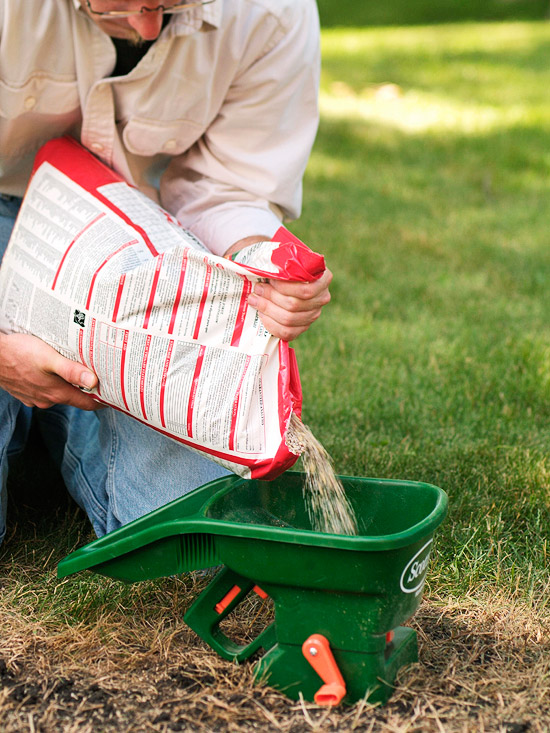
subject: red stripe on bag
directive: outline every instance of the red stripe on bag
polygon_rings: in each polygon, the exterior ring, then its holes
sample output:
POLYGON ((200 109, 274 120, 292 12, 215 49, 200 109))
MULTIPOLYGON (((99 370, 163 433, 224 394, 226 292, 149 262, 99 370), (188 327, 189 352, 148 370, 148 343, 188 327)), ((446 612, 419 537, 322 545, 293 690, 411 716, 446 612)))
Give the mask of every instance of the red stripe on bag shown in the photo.
POLYGON ((247 355, 243 371, 237 388, 233 402, 232 411, 230 431, 228 447, 231 451, 235 450, 235 437, 238 412, 238 407, 240 399, 241 388, 247 371, 251 361, 251 357, 247 355))
POLYGON ((109 254, 106 258, 96 270, 92 278, 89 289, 86 304, 86 308, 89 309, 91 300, 92 293, 95 283, 97 276, 101 269, 115 256, 128 247, 139 242, 135 239, 122 245, 116 251, 109 254))
POLYGON ((182 261, 180 274, 175 298, 168 330, 168 334, 173 334, 177 313, 181 298, 182 291, 187 269, 188 260, 187 251, 184 251, 182 261))
POLYGON ((112 316, 112 321, 116 323, 117 318, 121 300, 123 290, 126 277, 126 274, 122 274, 119 279, 119 283, 117 291, 117 295, 116 295, 114 308, 112 316))
POLYGON ((172 354, 174 344, 174 340, 170 339, 168 346, 167 354, 164 365, 161 382, 160 397, 160 415, 161 425, 166 428, 165 419, 165 390, 167 375, 172 354))
POLYGON ((81 361, 84 365, 86 365, 86 361, 84 356, 83 347, 83 332, 82 328, 79 332, 78 339, 78 344, 79 354, 81 361))
MULTIPOLYGON (((195 327, 193 334, 193 338, 197 340, 199 332, 209 288, 210 282, 211 280, 212 266, 207 264, 206 271, 205 280, 203 290, 196 322, 195 327)), ((204 257, 204 262, 207 263, 208 259, 204 257)))
MULTIPOLYGON (((89 356, 90 368, 96 373, 96 369, 94 365, 93 351, 94 347, 94 343, 96 327, 96 319, 92 318, 90 330, 89 351, 89 356)), ((101 396, 101 386, 98 382, 97 390, 97 394, 101 396)))
POLYGON ((120 374, 121 394, 125 407, 129 412, 129 408, 126 397, 125 384, 125 364, 129 332, 128 330, 124 330, 123 344, 122 348, 120 370, 120 374))
POLYGON ((193 417, 193 413, 195 405, 197 389, 204 358, 205 346, 201 345, 199 351, 194 373, 188 406, 187 417, 187 433, 190 438, 193 438, 193 429, 192 425, 193 417))
POLYGON ((71 249, 78 239, 92 226, 106 214, 101 213, 91 221, 76 235, 67 248, 64 253, 57 270, 51 287, 54 291, 62 268, 68 254, 71 249))
POLYGON ((124 179, 109 168, 73 139, 68 136, 64 136, 50 141, 43 146, 36 155, 33 167, 33 176, 43 162, 47 161, 99 200, 119 217, 141 237, 151 254, 155 257, 159 254, 145 230, 133 221, 125 212, 120 209, 108 198, 101 193, 98 188, 111 183, 124 182, 124 179))
POLYGON ((145 377, 150 347, 151 335, 148 335, 146 338, 144 351, 141 368, 140 379, 140 405, 142 414, 144 419, 147 420, 146 411, 144 401, 144 397, 145 377))
POLYGON ((156 263, 155 272, 148 302, 143 325, 143 329, 147 329, 148 327, 157 287, 160 275, 160 271, 162 264, 164 253, 158 256, 158 258, 156 263))
POLYGON ((236 320, 231 342, 231 346, 238 346, 241 338, 245 319, 248 307, 248 297, 252 288, 251 282, 243 276, 243 289, 240 301, 236 320))

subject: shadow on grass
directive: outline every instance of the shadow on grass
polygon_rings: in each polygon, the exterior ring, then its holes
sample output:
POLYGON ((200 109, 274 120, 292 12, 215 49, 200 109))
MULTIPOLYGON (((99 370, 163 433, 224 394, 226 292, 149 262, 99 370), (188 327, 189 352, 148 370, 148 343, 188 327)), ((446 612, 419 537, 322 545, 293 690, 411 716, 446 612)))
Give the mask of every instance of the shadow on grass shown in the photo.
POLYGON ((7 560, 16 564, 19 558, 24 564, 35 558, 41 571, 54 567, 55 563, 82 541, 81 537, 90 534, 90 525, 83 512, 74 502, 67 491, 60 473, 50 457, 38 431, 32 428, 25 450, 11 461, 8 482, 8 509, 7 532, 4 542, 0 549, 0 562, 7 560))
MULTIPOLYGON (((370 284, 381 275, 388 276, 390 266, 394 299, 408 308, 415 304, 412 297, 401 298, 395 289, 404 275, 410 288, 412 278, 420 277, 426 288, 438 280, 446 289, 446 274, 462 273, 470 277, 478 299, 521 295, 534 306, 530 315, 540 315, 542 304, 535 299, 545 295, 550 279, 550 253, 545 245, 548 162, 541 153, 547 142, 547 130, 520 124, 504 130, 465 135, 428 133, 409 134, 373 122, 324 119, 322 123, 306 179, 305 212, 294 229, 306 232, 307 242, 320 235, 329 259, 337 270, 346 269, 353 278, 364 275, 370 284), (475 278, 486 278, 482 288, 475 278)), ((349 282, 336 279, 332 288, 350 293, 349 282)), ((455 282, 454 297, 461 297, 459 281, 455 282)), ((544 319, 550 314, 545 306, 544 319)))
POLYGON ((440 3, 429 0, 417 0, 413 3, 403 0, 392 0, 386 3, 366 2, 358 2, 354 0, 318 0, 321 22, 324 27, 346 26, 351 27, 390 25, 411 25, 461 22, 474 20, 493 21, 528 19, 536 20, 545 18, 548 11, 548 0, 512 0, 508 2, 500 2, 496 0, 486 0, 481 3, 477 0, 468 0, 440 3))

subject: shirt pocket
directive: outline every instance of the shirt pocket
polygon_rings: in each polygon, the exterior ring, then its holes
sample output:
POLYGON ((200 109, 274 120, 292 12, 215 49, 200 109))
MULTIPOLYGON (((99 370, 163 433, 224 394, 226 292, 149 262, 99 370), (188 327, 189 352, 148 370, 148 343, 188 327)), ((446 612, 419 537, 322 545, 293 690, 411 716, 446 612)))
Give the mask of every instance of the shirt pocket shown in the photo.
POLYGON ((0 115, 6 119, 14 119, 26 113, 53 115, 64 115, 79 108, 80 102, 77 82, 71 79, 59 78, 41 73, 35 73, 23 83, 12 82, 0 78, 0 115))
POLYGON ((153 156, 158 154, 171 155, 177 155, 186 151, 201 137, 205 130, 205 125, 188 119, 183 119, 167 121, 162 121, 133 117, 127 122, 122 133, 124 145, 131 153, 142 156, 153 156))

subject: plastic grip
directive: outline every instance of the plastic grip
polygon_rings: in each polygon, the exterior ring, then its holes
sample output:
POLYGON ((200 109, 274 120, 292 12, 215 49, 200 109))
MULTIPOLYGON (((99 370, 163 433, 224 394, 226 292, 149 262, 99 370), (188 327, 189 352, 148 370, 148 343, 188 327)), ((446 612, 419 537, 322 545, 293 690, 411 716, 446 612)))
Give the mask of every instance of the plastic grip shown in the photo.
POLYGON ((346 685, 330 648, 328 640, 322 634, 313 634, 302 644, 302 651, 306 659, 325 684, 314 694, 314 700, 318 705, 327 706, 337 706, 346 695, 346 685))
POLYGON ((274 623, 270 624, 251 642, 245 645, 239 645, 224 634, 219 627, 220 622, 229 615, 244 598, 251 592, 255 590, 254 582, 224 567, 199 596, 184 616, 184 622, 213 649, 221 656, 227 660, 240 662, 247 659, 261 647, 267 650, 275 643, 274 623))

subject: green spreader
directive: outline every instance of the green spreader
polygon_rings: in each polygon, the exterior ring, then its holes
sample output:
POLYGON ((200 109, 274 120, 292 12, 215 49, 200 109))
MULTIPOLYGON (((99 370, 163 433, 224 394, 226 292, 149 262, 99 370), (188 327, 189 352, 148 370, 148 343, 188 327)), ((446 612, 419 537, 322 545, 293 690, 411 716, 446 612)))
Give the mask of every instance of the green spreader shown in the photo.
POLYGON ((58 567, 59 578, 86 569, 117 579, 133 582, 217 566, 223 566, 184 616, 185 622, 223 658, 240 662, 263 649, 263 655, 256 663, 256 676, 295 699, 302 697, 326 705, 354 702, 366 696, 371 703, 384 703, 390 697, 398 668, 417 660, 416 631, 402 626, 420 604, 434 532, 446 515, 448 497, 440 488, 419 482, 340 477, 358 519, 359 535, 347 536, 313 532, 302 495, 303 474, 289 471, 273 481, 247 480, 234 476, 218 479, 155 511, 79 549, 61 561, 58 567), (242 646, 226 637, 219 625, 251 591, 273 598, 275 619, 254 641, 242 646))

